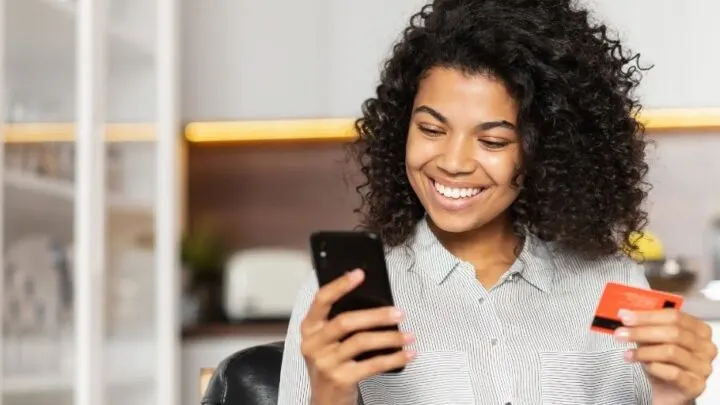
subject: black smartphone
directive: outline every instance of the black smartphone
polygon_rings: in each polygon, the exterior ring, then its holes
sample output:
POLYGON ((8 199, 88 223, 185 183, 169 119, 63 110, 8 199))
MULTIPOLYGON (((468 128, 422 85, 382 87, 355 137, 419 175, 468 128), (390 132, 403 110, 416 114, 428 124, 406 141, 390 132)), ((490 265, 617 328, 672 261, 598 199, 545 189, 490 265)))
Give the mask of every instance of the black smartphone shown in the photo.
MULTIPOLYGON (((362 283, 339 300, 332 307, 329 316, 330 320, 343 312, 395 305, 390 284, 382 239, 376 233, 357 231, 322 231, 313 233, 310 237, 310 243, 315 271, 320 287, 355 269, 363 269, 365 277, 362 283)), ((391 354, 403 348, 399 347, 365 352, 356 357, 356 361, 364 360, 378 355, 391 354)), ((397 325, 371 329, 374 330, 399 330, 397 325)), ((389 372, 400 372, 404 368, 398 368, 389 372)))

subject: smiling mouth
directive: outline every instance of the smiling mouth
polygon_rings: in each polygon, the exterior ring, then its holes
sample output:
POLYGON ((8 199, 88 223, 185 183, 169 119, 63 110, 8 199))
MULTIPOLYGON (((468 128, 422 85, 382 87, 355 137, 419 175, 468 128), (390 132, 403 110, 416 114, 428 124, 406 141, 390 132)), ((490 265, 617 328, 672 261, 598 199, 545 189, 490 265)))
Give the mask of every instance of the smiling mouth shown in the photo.
POLYGON ((433 179, 430 179, 434 188, 437 192, 437 193, 446 198, 456 200, 463 200, 470 199, 477 196, 487 189, 487 187, 451 187, 440 183, 433 179))

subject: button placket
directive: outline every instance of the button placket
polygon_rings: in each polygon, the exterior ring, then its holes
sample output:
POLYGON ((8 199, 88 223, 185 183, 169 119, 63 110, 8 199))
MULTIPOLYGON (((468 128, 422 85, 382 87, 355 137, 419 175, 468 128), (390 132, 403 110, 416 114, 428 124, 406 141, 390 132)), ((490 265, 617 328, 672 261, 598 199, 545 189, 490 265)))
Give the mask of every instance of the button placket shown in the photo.
POLYGON ((493 369, 493 378, 498 386, 501 387, 501 391, 507 399, 511 395, 513 388, 511 381, 504 377, 510 374, 510 369, 507 368, 509 364, 507 349, 504 344, 505 340, 501 320, 493 303, 487 303, 492 307, 491 312, 493 315, 493 319, 490 338, 488 342, 490 346, 490 357, 492 362, 498 366, 493 369))

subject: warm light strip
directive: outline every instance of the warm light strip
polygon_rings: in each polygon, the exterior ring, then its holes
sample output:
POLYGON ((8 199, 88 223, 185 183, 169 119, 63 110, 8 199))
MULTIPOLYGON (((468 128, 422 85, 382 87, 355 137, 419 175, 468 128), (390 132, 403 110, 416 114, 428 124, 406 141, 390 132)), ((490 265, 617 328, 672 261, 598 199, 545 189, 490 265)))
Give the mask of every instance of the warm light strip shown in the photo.
POLYGON ((278 141, 307 140, 331 140, 341 141, 353 139, 355 135, 353 127, 353 119, 341 118, 331 119, 305 119, 283 120, 253 121, 203 122, 193 122, 188 124, 185 129, 185 136, 188 141, 193 142, 253 141, 265 141, 269 140, 278 141))
POLYGON ((640 118, 646 126, 647 130, 659 130, 663 131, 672 130, 720 130, 720 108, 700 108, 698 109, 649 109, 641 114, 640 118))
MULTIPOLYGON (((191 122, 185 128, 185 138, 190 142, 237 142, 260 141, 345 141, 355 139, 354 118, 328 118, 326 119, 298 119, 278 120, 191 122)), ((720 108, 706 108, 704 109, 649 109, 643 112, 640 117, 649 132, 687 131, 691 132, 720 130, 720 108)), ((72 142, 75 138, 75 125, 71 123, 12 123, 3 125, 5 143, 72 142)), ((146 142, 155 140, 155 125, 151 123, 109 123, 106 132, 108 142, 146 142)))
MULTIPOLYGON (((353 125, 355 119, 347 118, 335 119, 307 119, 285 120, 250 121, 193 122, 186 125, 185 136, 189 142, 236 142, 259 141, 303 141, 322 140, 349 141, 356 137, 353 125)), ((640 115, 640 119, 646 126, 647 132, 660 131, 675 131, 720 130, 720 108, 716 109, 656 109, 647 110, 640 115)))
MULTIPOLYGON (((75 123, 10 123, 4 125, 3 130, 5 142, 10 143, 31 143, 54 142, 70 142, 75 140, 75 123)), ((108 142, 140 142, 153 141, 155 138, 155 128, 154 124, 142 123, 111 123, 106 126, 106 138, 108 142)))

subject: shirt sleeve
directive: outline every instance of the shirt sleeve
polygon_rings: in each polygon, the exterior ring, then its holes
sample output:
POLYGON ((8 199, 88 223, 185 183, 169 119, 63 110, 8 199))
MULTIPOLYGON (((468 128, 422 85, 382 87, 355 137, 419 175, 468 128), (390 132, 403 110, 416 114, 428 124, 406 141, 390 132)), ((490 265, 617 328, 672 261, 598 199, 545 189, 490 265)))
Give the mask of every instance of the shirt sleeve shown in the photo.
MULTIPOLYGON (((636 403, 639 405, 652 405, 652 390, 649 378, 640 364, 636 363, 632 365, 635 382, 635 389, 636 403)), ((625 284, 640 288, 650 288, 648 281, 645 275, 644 267, 628 258, 627 261, 627 266, 623 266, 625 271, 623 276, 625 284)))
MULTIPOLYGON (((300 350, 301 337, 300 332, 300 326, 311 304, 318 289, 317 280, 314 275, 302 284, 296 299, 286 335, 281 370, 278 397, 278 405, 309 405, 311 398, 311 389, 305 361, 300 350)), ((362 397, 358 391, 357 405, 363 405, 362 397)))
POLYGON ((285 340, 281 370, 278 396, 278 405, 310 405, 310 383, 305 362, 300 349, 301 338, 300 333, 300 326, 311 304, 318 287, 316 279, 313 274, 303 284, 297 296, 291 316, 285 340))

